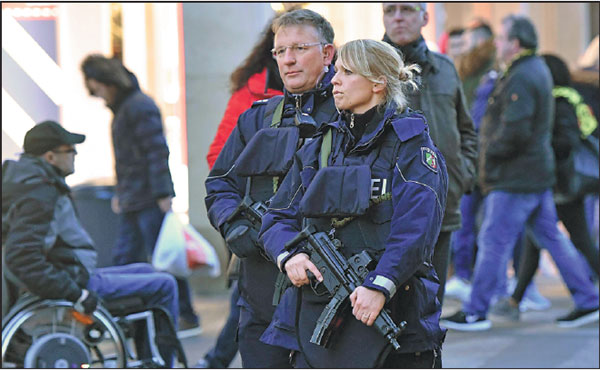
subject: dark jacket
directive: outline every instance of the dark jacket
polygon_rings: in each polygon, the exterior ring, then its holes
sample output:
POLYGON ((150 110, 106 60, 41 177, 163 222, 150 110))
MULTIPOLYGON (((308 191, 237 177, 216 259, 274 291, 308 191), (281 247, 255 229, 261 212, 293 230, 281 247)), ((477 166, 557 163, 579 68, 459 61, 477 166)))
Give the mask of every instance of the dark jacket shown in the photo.
MULTIPOLYGON (((441 228, 448 186, 446 169, 443 157, 430 139, 424 117, 413 112, 397 115, 393 103, 385 112, 382 119, 370 122, 366 132, 356 143, 343 118, 322 128, 322 134, 331 129, 332 138, 331 152, 327 159, 327 169, 323 169, 322 156, 323 135, 318 135, 296 153, 293 166, 273 199, 263 220, 261 239, 268 254, 284 266, 289 258, 302 250, 300 245, 288 251, 283 247, 307 224, 313 224, 321 231, 329 232, 333 225, 331 217, 310 216, 321 214, 321 209, 336 215, 339 209, 355 203, 364 195, 372 200, 367 210, 335 226, 335 237, 342 242, 341 253, 347 258, 366 249, 379 261, 366 278, 362 286, 381 291, 387 296, 394 320, 407 320, 408 326, 399 340, 403 354, 440 348, 444 332, 439 326, 440 305, 436 298, 439 281, 431 264, 434 245, 441 228), (317 182, 318 174, 330 169, 356 171, 368 165, 367 177, 358 181, 347 172, 347 176, 334 176, 317 182), (367 188, 360 187, 359 182, 366 184, 367 188)), ((329 300, 328 295, 316 297, 309 286, 303 286, 300 323, 312 314, 318 316, 329 300)), ((299 326, 301 343, 305 349, 317 350, 304 342, 302 333, 313 332, 316 320, 299 326)), ((356 351, 360 354, 360 349, 348 348, 341 351, 356 351)), ((349 316, 346 320, 356 321, 349 316)))
POLYGON ((494 190, 518 193, 540 192, 553 186, 555 179, 555 162, 551 144, 554 107, 554 99, 552 95, 552 77, 544 61, 536 55, 527 55, 519 58, 513 62, 503 76, 499 79, 493 92, 480 131, 480 149, 479 168, 480 186, 484 194, 494 190))
POLYGON ((453 63, 448 57, 428 50, 423 39, 408 46, 413 49, 422 50, 415 53, 407 53, 406 48, 394 44, 386 35, 383 40, 404 53, 407 63, 417 63, 423 68, 420 78, 419 90, 407 93, 408 105, 412 109, 422 111, 427 119, 430 135, 436 145, 444 156, 448 168, 449 186, 446 210, 442 226, 442 231, 453 231, 461 228, 460 199, 464 193, 471 190, 475 182, 475 175, 477 152, 477 137, 468 110, 461 83, 453 63), (412 54, 423 55, 418 58, 413 58, 412 54))
POLYGON ((118 95, 114 104, 109 106, 114 114, 112 125, 112 135, 117 181, 116 191, 121 209, 125 212, 137 211, 156 204, 156 199, 175 195, 168 163, 169 152, 163 130, 161 115, 159 109, 152 99, 141 92, 134 75, 130 74, 135 87, 118 95))
POLYGON ((6 269, 3 273, 14 283, 40 297, 50 299, 65 299, 75 301, 81 296, 81 289, 87 285, 91 271, 95 269, 97 256, 92 240, 79 222, 70 197, 70 189, 55 168, 40 158, 24 154, 18 161, 7 160, 3 165, 2 190, 2 235, 5 252, 6 269))
MULTIPOLYGON (((281 102, 282 97, 277 96, 268 100, 256 102, 239 117, 237 125, 230 135, 205 183, 207 194, 205 201, 209 219, 212 225, 226 238, 231 226, 227 221, 245 195, 247 178, 239 175, 238 171, 246 169, 238 168, 237 159, 245 152, 246 146, 258 131, 271 125, 275 103, 281 102)), ((272 304, 275 282, 279 271, 273 262, 257 252, 252 255, 241 259, 239 285, 241 296, 252 312, 261 320, 268 324, 271 320, 275 308, 272 304)), ((300 106, 302 111, 313 117, 319 124, 333 120, 337 114, 333 103, 331 79, 334 74, 332 67, 329 72, 325 75, 317 88, 301 95, 293 95, 285 91, 283 110, 280 127, 294 127, 295 106, 300 106)), ((252 187, 248 190, 252 200, 265 202, 274 194, 277 182, 284 178, 275 179, 271 176, 255 174, 252 178, 252 187)), ((262 161, 268 161, 275 156, 283 156, 285 151, 296 152, 296 142, 290 147, 287 143, 283 143, 273 151, 260 148, 252 155, 258 165, 262 161)))

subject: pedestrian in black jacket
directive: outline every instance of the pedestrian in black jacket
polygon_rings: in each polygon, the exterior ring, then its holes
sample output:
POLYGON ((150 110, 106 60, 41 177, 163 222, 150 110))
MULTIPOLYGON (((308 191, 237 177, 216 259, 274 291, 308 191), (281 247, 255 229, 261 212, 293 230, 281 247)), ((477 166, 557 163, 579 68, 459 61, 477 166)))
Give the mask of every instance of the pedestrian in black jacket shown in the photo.
MULTIPOLYGON (((65 299, 75 303, 74 308, 86 314, 91 314, 96 308, 99 298, 107 301, 130 297, 140 297, 148 307, 158 305, 163 306, 177 321, 178 311, 176 284, 174 278, 167 273, 156 272, 150 264, 140 263, 101 268, 96 268, 97 255, 92 239, 81 224, 70 196, 70 189, 64 178, 74 172, 75 144, 83 143, 85 135, 70 133, 54 121, 45 121, 33 127, 25 136, 22 154, 18 161, 6 160, 2 167, 2 241, 5 254, 3 276, 22 291, 27 291, 43 299, 65 299)), ((172 350, 158 345, 168 367, 172 366, 172 350)))
MULTIPOLYGON (((171 209, 171 201, 175 194, 168 164, 169 152, 163 130, 161 115, 158 107, 149 96, 141 92, 136 76, 126 69, 119 60, 107 58, 101 55, 94 54, 87 57, 82 63, 81 67, 90 95, 102 98, 114 114, 111 128, 117 180, 116 194, 112 202, 113 211, 120 214, 120 223, 117 241, 113 251, 113 263, 120 265, 136 262, 147 262, 151 258, 165 213, 171 209)), ((199 320, 192 307, 188 282, 183 279, 177 279, 179 289, 180 325, 181 330, 199 328, 199 320)))

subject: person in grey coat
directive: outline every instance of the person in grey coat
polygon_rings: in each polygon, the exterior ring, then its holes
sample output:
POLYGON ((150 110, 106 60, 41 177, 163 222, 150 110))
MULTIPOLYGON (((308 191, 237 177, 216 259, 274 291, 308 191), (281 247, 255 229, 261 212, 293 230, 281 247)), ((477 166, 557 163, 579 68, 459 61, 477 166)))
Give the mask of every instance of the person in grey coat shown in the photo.
POLYGON ((427 119, 431 137, 446 159, 449 181, 446 208, 441 231, 434 249, 433 264, 440 280, 438 299, 443 302, 444 290, 449 260, 450 237, 453 231, 458 230, 461 226, 460 199, 465 192, 469 192, 474 185, 477 153, 477 136, 467 107, 462 85, 452 61, 447 57, 429 50, 421 34, 421 28, 428 24, 429 16, 426 9, 426 3, 383 3, 383 19, 386 32, 383 40, 396 48, 407 63, 417 63, 423 70, 416 80, 420 89, 407 93, 410 108, 422 111, 427 119))

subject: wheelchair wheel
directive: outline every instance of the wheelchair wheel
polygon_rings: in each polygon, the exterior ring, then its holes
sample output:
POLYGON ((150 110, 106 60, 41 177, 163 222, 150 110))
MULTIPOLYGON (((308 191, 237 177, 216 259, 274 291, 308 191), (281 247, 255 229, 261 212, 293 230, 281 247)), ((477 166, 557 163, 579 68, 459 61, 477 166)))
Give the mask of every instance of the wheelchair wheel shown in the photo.
POLYGON ((2 338, 2 367, 31 368, 126 368, 127 361, 124 336, 120 328, 115 324, 111 315, 100 306, 91 316, 83 315, 73 309, 73 304, 67 301, 30 299, 16 304, 3 321, 2 338))

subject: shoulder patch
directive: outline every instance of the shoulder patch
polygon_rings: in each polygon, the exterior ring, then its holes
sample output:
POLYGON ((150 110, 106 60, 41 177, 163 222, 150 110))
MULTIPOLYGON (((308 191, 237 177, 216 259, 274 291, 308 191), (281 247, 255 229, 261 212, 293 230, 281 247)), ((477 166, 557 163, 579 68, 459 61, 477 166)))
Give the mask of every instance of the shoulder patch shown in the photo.
POLYGON ((425 147, 421 147, 421 156, 422 164, 427 168, 433 172, 437 174, 438 172, 438 159, 435 153, 431 148, 425 147))
POLYGON ((259 100, 252 103, 252 107, 253 107, 266 104, 267 103, 269 99, 261 99, 263 100, 259 100))
POLYGON ((397 135, 402 142, 406 141, 420 134, 425 130, 427 126, 425 122, 422 118, 416 117, 407 117, 392 121, 392 125, 397 135))

